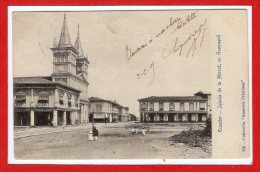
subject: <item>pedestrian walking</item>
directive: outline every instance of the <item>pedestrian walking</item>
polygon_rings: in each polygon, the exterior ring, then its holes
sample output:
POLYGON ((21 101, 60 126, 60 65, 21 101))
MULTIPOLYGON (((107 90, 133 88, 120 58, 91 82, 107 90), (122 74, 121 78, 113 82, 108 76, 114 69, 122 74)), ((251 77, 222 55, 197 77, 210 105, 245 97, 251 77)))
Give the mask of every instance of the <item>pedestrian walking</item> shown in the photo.
POLYGON ((143 136, 145 136, 146 132, 145 133, 145 128, 143 127, 141 131, 142 131, 143 136))
POLYGON ((66 126, 66 122, 63 120, 62 124, 63 130, 64 130, 66 126))
POLYGON ((132 128, 131 133, 132 131, 132 135, 136 134, 135 128, 132 128))
POLYGON ((99 132, 95 126, 94 125, 93 129, 92 133, 93 132, 94 141, 98 139, 99 132))
POLYGON ((88 139, 89 141, 93 141, 94 140, 93 135, 93 130, 91 129, 88 134, 88 139))
POLYGON ((107 125, 107 122, 108 118, 107 114, 105 114, 105 125, 107 125))

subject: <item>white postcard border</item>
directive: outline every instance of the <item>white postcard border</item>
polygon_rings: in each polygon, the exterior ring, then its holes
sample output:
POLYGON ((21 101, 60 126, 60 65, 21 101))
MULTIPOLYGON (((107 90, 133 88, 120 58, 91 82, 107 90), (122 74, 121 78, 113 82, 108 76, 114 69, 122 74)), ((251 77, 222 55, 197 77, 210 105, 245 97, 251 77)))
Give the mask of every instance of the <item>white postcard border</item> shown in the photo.
POLYGON ((8 9, 8 164, 62 164, 64 165, 77 164, 104 165, 102 164, 111 165, 156 165, 154 164, 167 165, 177 164, 184 165, 208 165, 212 164, 219 165, 249 165, 253 163, 253 138, 252 105, 252 6, 9 6, 8 9), (26 11, 30 12, 37 11, 101 11, 112 11, 119 10, 123 11, 154 10, 193 10, 191 9, 210 10, 216 10, 221 9, 223 10, 244 9, 248 11, 248 30, 249 64, 249 113, 250 135, 250 157, 243 159, 134 159, 119 159, 117 160, 113 159, 99 160, 101 159, 81 160, 16 160, 14 157, 14 138, 13 115, 13 73, 12 66, 13 62, 12 55, 12 13, 16 11, 26 11))

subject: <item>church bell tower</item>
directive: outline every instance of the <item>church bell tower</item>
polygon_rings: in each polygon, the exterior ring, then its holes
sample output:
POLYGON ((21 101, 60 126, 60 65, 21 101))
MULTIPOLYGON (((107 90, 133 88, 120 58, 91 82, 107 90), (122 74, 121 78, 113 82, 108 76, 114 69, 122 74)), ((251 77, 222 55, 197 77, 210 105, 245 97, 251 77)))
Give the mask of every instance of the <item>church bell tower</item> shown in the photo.
POLYGON ((72 46, 68 29, 66 18, 66 14, 64 14, 64 18, 61 32, 59 42, 57 45, 54 38, 54 41, 53 46, 51 49, 53 53, 53 72, 52 77, 54 82, 57 82, 71 86, 70 85, 70 76, 74 75, 75 77, 76 73, 77 57, 80 53, 72 46))

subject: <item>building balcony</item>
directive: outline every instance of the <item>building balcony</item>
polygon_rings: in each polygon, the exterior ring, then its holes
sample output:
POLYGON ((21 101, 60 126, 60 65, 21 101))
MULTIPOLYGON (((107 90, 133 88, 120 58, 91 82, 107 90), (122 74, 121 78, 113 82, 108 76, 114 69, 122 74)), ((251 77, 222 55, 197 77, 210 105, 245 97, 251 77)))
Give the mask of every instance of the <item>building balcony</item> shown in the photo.
POLYGON ((37 103, 36 106, 39 107, 49 107, 49 103, 37 103))
POLYGON ((168 111, 164 110, 159 110, 155 111, 157 110, 152 110, 152 112, 149 108, 148 112, 146 109, 141 109, 141 113, 169 113, 167 114, 174 113, 207 113, 207 110, 166 110, 168 111))
POLYGON ((26 107, 26 103, 15 103, 15 106, 18 107, 26 107))

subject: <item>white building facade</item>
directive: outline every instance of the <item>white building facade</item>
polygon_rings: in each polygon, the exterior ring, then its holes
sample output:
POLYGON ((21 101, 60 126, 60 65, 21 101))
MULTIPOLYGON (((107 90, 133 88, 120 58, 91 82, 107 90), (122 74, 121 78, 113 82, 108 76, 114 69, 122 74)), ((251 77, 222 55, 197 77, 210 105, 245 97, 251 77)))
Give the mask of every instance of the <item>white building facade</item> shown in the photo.
POLYGON ((209 93, 199 92, 194 94, 194 96, 169 96, 159 97, 153 96, 145 98, 139 99, 139 104, 140 118, 141 122, 204 122, 211 117, 211 94, 209 93))

